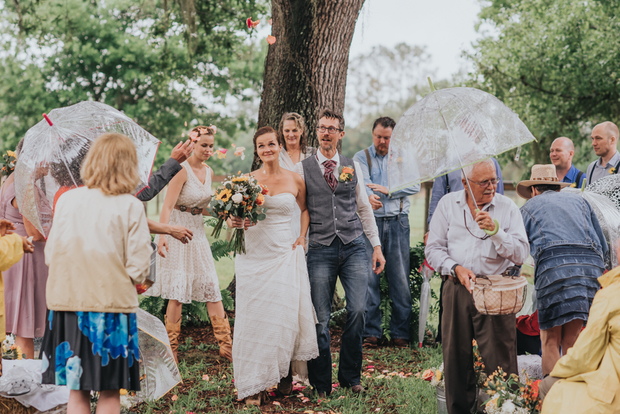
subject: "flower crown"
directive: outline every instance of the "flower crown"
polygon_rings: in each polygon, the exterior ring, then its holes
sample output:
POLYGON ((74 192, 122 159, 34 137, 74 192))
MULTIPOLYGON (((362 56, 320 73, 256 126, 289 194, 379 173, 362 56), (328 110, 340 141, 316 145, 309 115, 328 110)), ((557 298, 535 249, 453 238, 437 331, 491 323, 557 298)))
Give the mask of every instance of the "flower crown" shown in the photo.
POLYGON ((217 128, 214 124, 209 126, 198 126, 192 129, 193 130, 189 133, 189 137, 194 142, 198 140, 201 135, 215 135, 217 132, 217 128))

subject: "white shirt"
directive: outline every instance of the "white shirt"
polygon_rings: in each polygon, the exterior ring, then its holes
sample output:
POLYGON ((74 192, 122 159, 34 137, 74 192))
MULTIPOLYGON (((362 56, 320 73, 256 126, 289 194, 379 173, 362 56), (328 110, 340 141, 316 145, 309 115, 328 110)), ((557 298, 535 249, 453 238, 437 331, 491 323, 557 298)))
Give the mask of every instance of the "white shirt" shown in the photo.
MULTIPOLYGON (((354 161, 354 167, 357 178, 356 195, 357 209, 357 213, 360 218, 364 231, 372 246, 380 246, 381 244, 378 234, 378 230, 373 211, 363 186, 363 176, 360 172, 362 171, 358 163, 354 161)), ((321 150, 319 149, 316 157, 313 157, 319 164, 322 175, 325 173, 325 166, 322 164, 329 159, 323 155, 321 150)), ((340 163, 340 159, 338 151, 331 160, 336 162, 333 173, 335 178, 338 179, 337 172, 338 174, 340 163)), ((304 178, 303 166, 300 162, 295 165, 295 171, 304 178)))
POLYGON ((472 271, 477 275, 495 275, 500 274, 512 265, 522 265, 529 255, 529 244, 521 213, 514 202, 501 194, 496 193, 492 201, 481 210, 490 212, 491 218, 498 220, 500 228, 496 234, 481 240, 487 235, 476 223, 466 202, 465 191, 461 190, 446 195, 439 201, 429 227, 429 234, 425 251, 426 258, 431 267, 443 275, 449 275, 452 267, 458 264, 472 271))

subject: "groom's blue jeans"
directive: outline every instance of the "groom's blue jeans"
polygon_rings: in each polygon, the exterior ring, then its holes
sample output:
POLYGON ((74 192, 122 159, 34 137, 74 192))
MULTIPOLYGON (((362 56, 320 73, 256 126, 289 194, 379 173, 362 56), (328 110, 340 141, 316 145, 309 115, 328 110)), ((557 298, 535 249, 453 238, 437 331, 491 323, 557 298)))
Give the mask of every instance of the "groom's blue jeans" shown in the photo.
MULTIPOLYGON (((410 265, 410 231, 408 215, 402 214, 393 217, 375 218, 381 243, 383 254, 386 260, 385 270, 389 291, 389 296, 392 301, 392 312, 390 324, 391 337, 395 339, 404 339, 409 341, 409 336, 412 307, 411 293, 409 281, 410 265)), ((382 316, 380 308, 380 275, 376 275, 370 269, 369 274, 367 305, 366 311, 364 337, 371 337, 382 338, 382 316)), ((372 262, 373 249, 369 242, 366 238, 368 260, 372 262)))
POLYGON ((344 331, 341 339, 340 360, 338 375, 340 386, 349 387, 360 383, 362 360, 362 338, 366 300, 369 267, 365 246, 365 237, 362 235, 345 245, 337 236, 329 247, 310 240, 307 258, 312 300, 318 317, 317 334, 319 356, 308 362, 309 381, 318 392, 330 393, 332 385, 332 363, 330 345, 329 323, 333 299, 337 278, 339 276, 345 292, 347 319, 344 331))

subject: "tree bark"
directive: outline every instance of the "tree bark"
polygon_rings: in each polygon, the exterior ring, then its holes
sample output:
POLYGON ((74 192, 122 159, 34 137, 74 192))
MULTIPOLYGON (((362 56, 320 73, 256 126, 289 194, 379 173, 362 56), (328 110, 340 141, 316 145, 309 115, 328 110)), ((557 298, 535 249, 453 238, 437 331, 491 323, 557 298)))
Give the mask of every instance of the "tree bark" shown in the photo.
POLYGON ((277 130, 282 114, 291 111, 297 112, 304 116, 308 130, 309 145, 316 146, 317 139, 314 130, 319 110, 327 108, 343 113, 344 107, 345 91, 349 52, 358 14, 365 0, 272 0, 272 35, 276 37, 276 43, 269 46, 268 54, 266 59, 263 89, 259 112, 258 127, 271 126, 277 130))

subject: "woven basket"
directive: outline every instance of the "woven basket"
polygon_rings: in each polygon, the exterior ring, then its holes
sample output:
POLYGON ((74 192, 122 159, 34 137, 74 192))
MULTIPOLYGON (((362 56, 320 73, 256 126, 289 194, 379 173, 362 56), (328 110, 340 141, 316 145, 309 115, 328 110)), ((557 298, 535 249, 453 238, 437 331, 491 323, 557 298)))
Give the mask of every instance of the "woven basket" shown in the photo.
POLYGON ((473 285, 473 297, 476 308, 479 313, 486 315, 505 315, 518 313, 522 308, 525 302, 527 280, 522 276, 513 276, 491 275, 489 276, 477 276, 476 281, 473 285))

